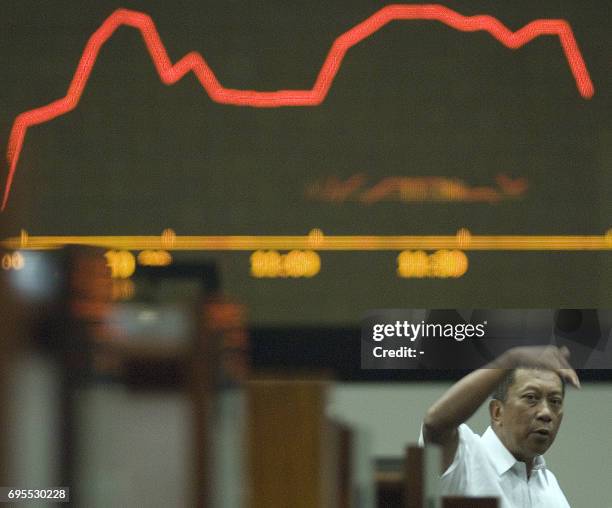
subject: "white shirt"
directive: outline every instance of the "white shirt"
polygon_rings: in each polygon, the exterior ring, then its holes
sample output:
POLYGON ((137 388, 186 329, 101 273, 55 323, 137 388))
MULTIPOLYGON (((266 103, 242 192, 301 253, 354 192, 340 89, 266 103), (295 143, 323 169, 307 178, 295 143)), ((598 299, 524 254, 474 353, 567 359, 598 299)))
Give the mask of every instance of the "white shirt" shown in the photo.
MULTIPOLYGON (((459 426, 459 443, 453 462, 441 477, 441 494, 445 496, 452 495, 471 497, 496 497, 501 500, 500 508, 571 508, 568 503, 553 473, 546 468, 546 464, 542 455, 535 458, 530 478, 527 478, 526 464, 516 460, 499 439, 490 426, 481 437, 474 433, 465 423, 459 426)), ((420 444, 424 443, 421 434, 420 444)))

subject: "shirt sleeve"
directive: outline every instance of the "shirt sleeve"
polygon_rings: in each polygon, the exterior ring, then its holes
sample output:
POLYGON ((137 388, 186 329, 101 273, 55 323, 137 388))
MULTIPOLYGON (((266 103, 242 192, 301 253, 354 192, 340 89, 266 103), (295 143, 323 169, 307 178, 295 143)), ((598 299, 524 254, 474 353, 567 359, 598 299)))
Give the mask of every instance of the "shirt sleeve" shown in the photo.
MULTIPOLYGON (((441 476, 441 493, 444 495, 464 495, 467 487, 469 470, 468 466, 475 442, 478 437, 466 424, 461 424, 458 428, 459 439, 457 449, 452 463, 441 476)), ((419 440, 419 446, 424 446, 423 430, 421 425, 421 430, 419 440)))

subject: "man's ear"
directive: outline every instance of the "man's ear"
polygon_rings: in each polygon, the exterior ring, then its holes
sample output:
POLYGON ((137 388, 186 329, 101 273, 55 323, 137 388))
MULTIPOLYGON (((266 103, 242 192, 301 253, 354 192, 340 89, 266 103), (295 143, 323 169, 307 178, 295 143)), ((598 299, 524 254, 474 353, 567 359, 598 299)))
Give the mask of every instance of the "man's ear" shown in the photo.
POLYGON ((503 410, 504 410, 502 402, 496 399, 492 399, 489 404, 489 410, 491 421, 501 425, 501 422, 503 414, 503 410))

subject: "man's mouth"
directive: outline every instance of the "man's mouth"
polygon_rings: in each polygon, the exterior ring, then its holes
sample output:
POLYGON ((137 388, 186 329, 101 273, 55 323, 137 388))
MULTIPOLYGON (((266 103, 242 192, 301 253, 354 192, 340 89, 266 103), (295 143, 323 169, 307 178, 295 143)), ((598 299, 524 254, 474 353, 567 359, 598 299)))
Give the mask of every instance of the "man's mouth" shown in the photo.
POLYGON ((546 436, 546 437, 550 436, 551 432, 549 429, 537 429, 534 431, 533 432, 539 435, 546 436))

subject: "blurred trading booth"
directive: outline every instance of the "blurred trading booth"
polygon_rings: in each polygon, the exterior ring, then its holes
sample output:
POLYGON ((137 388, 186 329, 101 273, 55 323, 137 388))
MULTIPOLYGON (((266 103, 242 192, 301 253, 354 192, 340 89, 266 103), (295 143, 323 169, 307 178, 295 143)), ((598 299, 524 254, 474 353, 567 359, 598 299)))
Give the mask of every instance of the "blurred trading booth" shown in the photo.
MULTIPOLYGON (((253 372, 244 307, 222 294, 219 273, 213 263, 175 263, 165 266, 135 266, 135 260, 117 260, 102 249, 72 246, 63 249, 15 251, 11 270, 4 270, 6 337, 21 340, 3 341, 4 413, 6 424, 2 456, 7 484, 70 486, 70 503, 75 506, 185 506, 422 507, 436 499, 436 458, 427 458, 422 448, 399 449, 400 458, 374 462, 367 431, 344 421, 328 409, 333 372, 276 367, 274 374, 264 362, 259 372, 253 372), (118 275, 127 268, 132 276, 128 278, 118 275)), ((474 500, 445 499, 443 507, 475 506, 474 500)), ((483 500, 481 506, 496 506, 495 501, 483 500)))
MULTIPOLYGON (((268 340, 279 339, 269 330, 248 331, 246 308, 222 293, 221 275, 213 262, 176 261, 158 266, 140 265, 137 257, 119 256, 99 248, 72 246, 59 249, 12 251, 10 269, 3 270, 2 416, 5 428, 0 456, 6 485, 70 486, 70 503, 75 506, 332 507, 496 507, 496 499, 439 498, 438 481, 440 458, 435 449, 422 449, 414 445, 420 419, 428 404, 460 373, 438 372, 439 383, 432 383, 432 374, 392 372, 387 375, 390 380, 412 379, 411 385, 392 383, 384 387, 355 383, 359 363, 341 353, 355 343, 356 330, 285 330, 294 348, 278 350, 259 336, 257 348, 251 336, 271 335, 268 340), (341 343, 349 337, 338 353, 315 341, 315 334, 341 343), (429 379, 429 386, 413 382, 419 378, 429 379), (307 351, 321 358, 301 358, 307 351)), ((600 397, 602 390, 595 390, 587 397, 600 397)), ((582 379, 597 379, 596 373, 582 379)))

